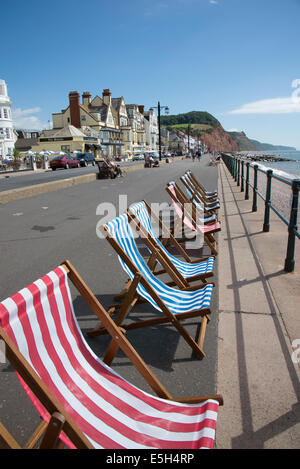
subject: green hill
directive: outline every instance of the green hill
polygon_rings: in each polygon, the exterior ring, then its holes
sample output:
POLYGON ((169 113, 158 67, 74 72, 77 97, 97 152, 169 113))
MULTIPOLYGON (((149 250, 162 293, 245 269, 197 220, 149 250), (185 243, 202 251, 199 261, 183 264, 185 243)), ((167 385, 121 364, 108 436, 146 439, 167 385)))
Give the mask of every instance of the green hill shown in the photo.
POLYGON ((180 130, 187 131, 189 125, 191 133, 198 135, 211 130, 219 126, 220 125, 219 121, 207 112, 201 111, 191 111, 191 112, 175 115, 161 116, 161 125, 166 127, 169 129, 180 130))

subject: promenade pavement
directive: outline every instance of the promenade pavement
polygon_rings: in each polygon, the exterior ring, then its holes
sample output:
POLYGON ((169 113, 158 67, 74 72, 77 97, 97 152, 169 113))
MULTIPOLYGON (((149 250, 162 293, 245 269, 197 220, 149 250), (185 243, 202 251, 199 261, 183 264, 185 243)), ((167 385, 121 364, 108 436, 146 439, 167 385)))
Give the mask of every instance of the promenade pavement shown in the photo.
POLYGON ((259 199, 257 212, 252 212, 252 200, 245 200, 245 196, 222 162, 219 166, 219 177, 218 190, 221 201, 220 217, 222 229, 219 235, 219 263, 218 281, 219 295, 218 354, 217 391, 224 395, 224 405, 220 411, 217 426, 216 448, 224 449, 300 449, 300 390, 299 381, 300 351, 300 241, 296 240, 295 270, 292 274, 283 271, 287 245, 287 227, 272 211, 270 223, 270 230, 267 234, 262 230, 264 208, 263 201, 259 199), (294 363, 292 359, 293 351, 298 362, 294 363))

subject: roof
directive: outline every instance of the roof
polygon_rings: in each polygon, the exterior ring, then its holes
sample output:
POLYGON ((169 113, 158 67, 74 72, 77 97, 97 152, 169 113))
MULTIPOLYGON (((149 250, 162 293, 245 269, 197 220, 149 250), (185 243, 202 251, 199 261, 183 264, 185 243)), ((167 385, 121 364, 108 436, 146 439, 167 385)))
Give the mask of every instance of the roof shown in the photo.
POLYGON ((72 125, 67 125, 67 126, 59 130, 53 134, 53 137, 62 137, 77 136, 84 137, 85 135, 84 133, 72 125))

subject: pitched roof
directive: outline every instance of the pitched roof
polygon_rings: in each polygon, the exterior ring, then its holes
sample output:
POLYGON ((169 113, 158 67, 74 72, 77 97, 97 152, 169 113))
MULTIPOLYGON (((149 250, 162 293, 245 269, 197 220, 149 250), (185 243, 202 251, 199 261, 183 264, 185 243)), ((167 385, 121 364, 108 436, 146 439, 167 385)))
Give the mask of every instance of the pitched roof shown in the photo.
POLYGON ((72 125, 67 125, 67 126, 57 131, 53 136, 56 137, 60 137, 79 136, 85 136, 85 134, 77 128, 72 125))

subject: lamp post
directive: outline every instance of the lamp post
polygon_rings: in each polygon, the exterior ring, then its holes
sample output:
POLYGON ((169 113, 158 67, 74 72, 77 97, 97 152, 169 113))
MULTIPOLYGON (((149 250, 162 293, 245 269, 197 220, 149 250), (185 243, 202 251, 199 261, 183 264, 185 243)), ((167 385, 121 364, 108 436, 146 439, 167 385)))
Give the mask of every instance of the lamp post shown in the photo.
POLYGON ((150 112, 151 111, 155 108, 156 109, 158 109, 158 122, 159 140, 159 158, 160 162, 162 158, 161 155, 161 129, 160 122, 161 110, 164 109, 166 114, 170 113, 169 112, 169 107, 167 106, 161 106, 159 100, 158 102, 158 106, 154 106, 150 108, 150 112))

